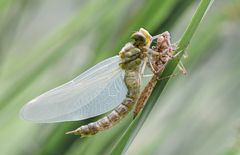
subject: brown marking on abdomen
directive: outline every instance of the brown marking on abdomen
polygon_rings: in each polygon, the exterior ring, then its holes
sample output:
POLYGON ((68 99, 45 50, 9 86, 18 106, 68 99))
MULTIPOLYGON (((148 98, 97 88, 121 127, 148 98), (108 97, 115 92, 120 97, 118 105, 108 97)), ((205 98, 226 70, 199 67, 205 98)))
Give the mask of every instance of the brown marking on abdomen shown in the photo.
POLYGON ((134 119, 137 115, 141 110, 144 106, 149 97, 153 90, 153 89, 155 86, 157 82, 158 77, 156 76, 158 75, 153 75, 153 77, 151 79, 145 87, 141 94, 140 95, 140 96, 136 104, 136 106, 134 110, 134 119))

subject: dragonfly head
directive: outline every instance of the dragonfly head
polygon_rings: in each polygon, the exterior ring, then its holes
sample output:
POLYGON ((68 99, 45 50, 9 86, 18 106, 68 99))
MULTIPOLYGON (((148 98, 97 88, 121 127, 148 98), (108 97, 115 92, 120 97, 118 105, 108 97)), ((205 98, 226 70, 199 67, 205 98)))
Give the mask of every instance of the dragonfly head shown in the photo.
POLYGON ((148 31, 143 28, 140 28, 139 31, 135 32, 131 37, 135 42, 133 43, 136 44, 138 46, 150 46, 152 40, 152 36, 150 35, 148 31))

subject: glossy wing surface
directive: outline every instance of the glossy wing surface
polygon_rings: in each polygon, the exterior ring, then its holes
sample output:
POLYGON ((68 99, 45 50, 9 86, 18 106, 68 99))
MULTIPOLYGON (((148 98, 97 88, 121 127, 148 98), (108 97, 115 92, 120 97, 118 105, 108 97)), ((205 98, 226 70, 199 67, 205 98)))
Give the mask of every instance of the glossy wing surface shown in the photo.
POLYGON ((20 113, 23 118, 30 121, 46 123, 68 121, 81 120, 99 115, 107 112, 113 109, 122 102, 125 97, 127 93, 127 89, 124 80, 124 72, 119 66, 120 59, 118 55, 105 60, 99 63, 83 73, 71 81, 47 92, 34 99, 25 105, 22 109, 20 113))

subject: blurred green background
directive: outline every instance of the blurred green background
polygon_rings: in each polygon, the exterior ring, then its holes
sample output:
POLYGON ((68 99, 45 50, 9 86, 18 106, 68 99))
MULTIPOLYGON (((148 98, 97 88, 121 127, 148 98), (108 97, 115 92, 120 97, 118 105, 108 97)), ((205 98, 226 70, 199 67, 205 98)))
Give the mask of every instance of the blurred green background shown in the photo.
MULTIPOLYGON (((80 139, 78 136, 66 135, 64 133, 97 118, 76 122, 48 124, 36 124, 19 119, 19 110, 28 101, 46 91, 72 79, 91 66, 104 59, 117 54, 123 45, 128 41, 130 35, 141 27, 146 28, 151 34, 155 35, 167 30, 172 34, 172 41, 177 42, 188 24, 199 2, 195 0, 127 0, 116 1, 102 0, 72 0, 68 1, 46 0, 0 0, 0 144, 0 155, 57 155, 61 154, 68 155, 96 155, 108 154, 119 137, 131 120, 130 116, 114 127, 93 137, 80 139)), ((240 0, 216 0, 205 17, 187 50, 189 55, 187 59, 183 60, 188 72, 187 76, 180 75, 171 79, 151 114, 126 154, 131 155, 144 155, 148 154, 159 155, 240 155, 240 68, 240 0)))

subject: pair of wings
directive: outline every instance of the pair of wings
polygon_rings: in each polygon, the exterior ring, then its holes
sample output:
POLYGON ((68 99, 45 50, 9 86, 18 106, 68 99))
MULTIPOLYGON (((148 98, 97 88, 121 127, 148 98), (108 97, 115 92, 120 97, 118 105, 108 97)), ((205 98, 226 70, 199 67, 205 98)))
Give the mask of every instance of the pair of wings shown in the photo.
POLYGON ((68 121, 72 121, 81 120, 96 116, 107 112, 113 109, 123 101, 126 96, 127 92, 127 88, 124 82, 124 71, 119 66, 120 60, 119 56, 114 56, 103 61, 97 64, 77 77, 71 81, 47 92, 32 100, 28 103, 21 109, 20 114, 23 119, 35 122, 42 123, 47 123, 68 121))

